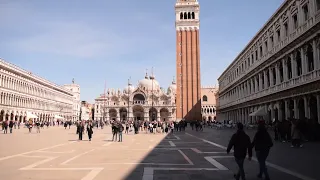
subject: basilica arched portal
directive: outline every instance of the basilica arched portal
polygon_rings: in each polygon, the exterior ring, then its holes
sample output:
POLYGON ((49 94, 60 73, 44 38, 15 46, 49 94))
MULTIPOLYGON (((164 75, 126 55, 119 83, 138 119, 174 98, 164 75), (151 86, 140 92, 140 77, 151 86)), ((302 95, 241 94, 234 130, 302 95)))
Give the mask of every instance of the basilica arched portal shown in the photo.
POLYGON ((133 105, 132 111, 133 109, 133 114, 134 120, 144 120, 144 111, 143 107, 139 105, 135 105, 134 107, 133 105))
POLYGON ((164 108, 160 109, 160 117, 161 121, 168 121, 169 119, 169 110, 167 108, 164 108))
POLYGON ((157 110, 157 109, 153 107, 149 109, 149 121, 153 121, 157 120, 158 115, 157 110))
POLYGON ((126 108, 122 107, 123 108, 120 108, 119 112, 120 116, 120 120, 123 120, 121 121, 127 120, 128 113, 126 108))
POLYGON ((112 109, 114 108, 110 109, 109 110, 109 114, 110 120, 116 120, 117 118, 117 113, 116 109, 112 109))

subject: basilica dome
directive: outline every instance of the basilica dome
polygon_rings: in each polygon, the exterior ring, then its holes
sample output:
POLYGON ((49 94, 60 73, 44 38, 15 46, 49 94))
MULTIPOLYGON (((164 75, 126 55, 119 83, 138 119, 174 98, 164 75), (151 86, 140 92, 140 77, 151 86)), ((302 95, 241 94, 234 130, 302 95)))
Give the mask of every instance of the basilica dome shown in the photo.
POLYGON ((128 94, 128 92, 131 93, 134 91, 134 86, 133 85, 129 83, 129 85, 124 88, 124 93, 128 94))
POLYGON ((170 90, 174 92, 176 92, 176 87, 177 89, 175 79, 173 79, 172 83, 169 87, 170 90))
POLYGON ((140 87, 144 90, 152 91, 150 90, 154 89, 152 90, 156 91, 160 89, 160 86, 158 82, 154 77, 155 76, 150 76, 150 77, 146 74, 145 78, 139 81, 139 87, 140 87))

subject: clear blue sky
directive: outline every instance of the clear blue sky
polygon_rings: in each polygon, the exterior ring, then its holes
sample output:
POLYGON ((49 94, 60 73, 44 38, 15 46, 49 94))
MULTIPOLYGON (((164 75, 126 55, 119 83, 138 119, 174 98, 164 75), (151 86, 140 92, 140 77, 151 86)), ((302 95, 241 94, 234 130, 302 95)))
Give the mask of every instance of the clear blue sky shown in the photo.
MULTIPOLYGON (((71 83, 72 77, 81 87, 81 99, 91 102, 104 90, 104 82, 106 81, 107 87, 124 88, 127 83, 127 79, 131 76, 134 84, 144 77, 146 68, 154 67, 156 78, 162 87, 167 88, 175 75, 175 18, 174 5, 177 0, 66 0, 0 0, 0 57, 8 61, 58 84, 71 83)), ((200 16, 201 20, 200 30, 201 66, 201 73, 202 85, 215 85, 219 76, 281 4, 285 0, 269 0, 265 1, 255 0, 199 0, 201 8, 200 16)))

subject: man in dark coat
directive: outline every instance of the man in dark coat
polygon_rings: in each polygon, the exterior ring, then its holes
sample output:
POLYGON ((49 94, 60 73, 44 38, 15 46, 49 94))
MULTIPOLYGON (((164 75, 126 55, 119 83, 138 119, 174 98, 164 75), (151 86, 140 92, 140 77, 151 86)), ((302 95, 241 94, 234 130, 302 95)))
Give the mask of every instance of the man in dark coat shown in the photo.
POLYGON ((230 141, 227 149, 227 153, 230 153, 230 151, 233 147, 234 149, 234 154, 235 160, 239 168, 239 169, 238 173, 234 175, 235 179, 238 180, 241 178, 243 180, 245 180, 244 163, 245 158, 248 151, 249 159, 250 161, 252 156, 252 151, 250 137, 244 132, 242 123, 238 123, 237 126, 238 129, 236 133, 234 134, 233 135, 230 141))
POLYGON ((254 139, 252 143, 252 147, 255 147, 256 155, 259 163, 260 171, 258 175, 258 178, 262 178, 263 173, 265 176, 265 180, 270 180, 270 179, 266 166, 266 160, 269 154, 270 149, 273 145, 272 139, 271 139, 270 135, 266 129, 265 126, 264 122, 263 121, 259 123, 258 130, 254 137, 254 139))

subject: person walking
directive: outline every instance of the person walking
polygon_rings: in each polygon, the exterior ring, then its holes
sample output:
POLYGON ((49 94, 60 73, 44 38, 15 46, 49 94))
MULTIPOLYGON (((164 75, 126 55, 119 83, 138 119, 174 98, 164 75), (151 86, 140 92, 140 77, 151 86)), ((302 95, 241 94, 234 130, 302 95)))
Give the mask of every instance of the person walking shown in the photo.
POLYGON ((91 122, 89 122, 87 126, 87 132, 89 141, 91 141, 93 132, 93 126, 91 122))
POLYGON ((303 147, 301 140, 302 139, 301 126, 300 128, 299 123, 295 118, 292 122, 292 128, 291 133, 292 133, 291 135, 292 139, 292 143, 291 147, 293 148, 294 147, 303 147))
POLYGON ((9 124, 9 128, 11 134, 12 133, 14 124, 13 120, 10 120, 9 124))
POLYGON ((80 122, 79 125, 78 133, 79 137, 79 140, 82 140, 82 136, 84 131, 84 122, 80 122))
POLYGON ((265 180, 270 180, 270 179, 266 165, 266 160, 269 154, 270 149, 273 145, 272 139, 265 126, 264 121, 261 121, 258 126, 258 130, 255 135, 252 144, 252 149, 254 146, 256 153, 256 154, 259 164, 259 168, 260 170, 258 175, 257 176, 258 178, 262 178, 263 173, 265 176, 265 180))
POLYGON ((240 176, 242 180, 245 180, 244 163, 245 158, 248 151, 248 158, 251 162, 252 154, 251 141, 249 136, 244 132, 242 123, 238 123, 237 126, 238 129, 236 133, 234 134, 229 142, 227 149, 227 153, 229 154, 231 149, 234 148, 234 154, 235 160, 239 168, 239 169, 238 173, 234 175, 234 177, 236 180, 240 180, 240 176))
POLYGON ((3 122, 2 125, 4 130, 4 134, 7 134, 8 128, 8 121, 7 120, 3 122))

